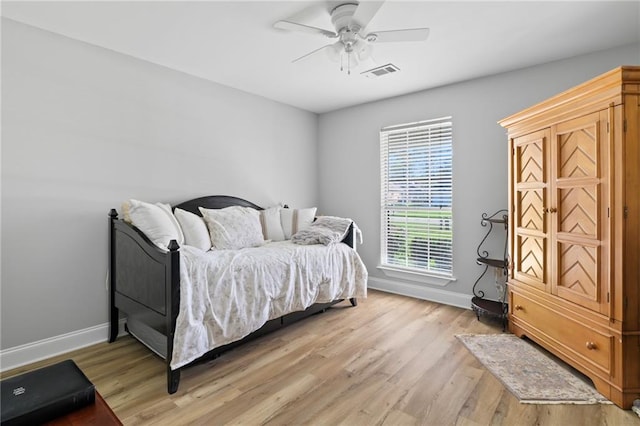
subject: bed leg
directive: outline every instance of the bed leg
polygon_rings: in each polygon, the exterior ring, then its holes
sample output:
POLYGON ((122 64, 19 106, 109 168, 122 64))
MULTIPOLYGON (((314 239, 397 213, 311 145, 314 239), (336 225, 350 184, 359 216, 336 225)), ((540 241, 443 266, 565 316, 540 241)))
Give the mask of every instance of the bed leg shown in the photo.
POLYGON ((168 365, 167 368, 167 378, 168 392, 169 394, 173 394, 177 392, 179 384, 180 378, 180 370, 172 370, 168 365))
POLYGON ((353 307, 357 306, 358 302, 357 304, 357 298, 350 298, 349 300, 350 302, 353 307))
POLYGON ((113 342, 117 339, 119 332, 119 309, 112 307, 110 315, 110 322, 109 343, 113 342))
POLYGON ((115 299, 115 261, 116 235, 114 222, 118 219, 118 214, 115 209, 111 209, 109 213, 109 271, 108 269, 109 284, 110 318, 109 343, 113 342, 117 339, 119 330, 119 310, 116 306, 115 299))

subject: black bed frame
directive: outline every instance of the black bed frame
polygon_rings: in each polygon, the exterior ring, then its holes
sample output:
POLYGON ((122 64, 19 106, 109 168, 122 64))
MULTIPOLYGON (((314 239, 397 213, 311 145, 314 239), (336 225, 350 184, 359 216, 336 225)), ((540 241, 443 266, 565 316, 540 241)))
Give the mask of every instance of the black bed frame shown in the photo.
MULTIPOLYGON (((180 260, 178 243, 174 240, 169 243, 167 251, 160 249, 135 227, 118 218, 116 209, 110 209, 109 220, 110 250, 109 254, 110 290, 110 331, 109 342, 114 342, 118 336, 120 311, 153 329, 162 337, 162 344, 166 346, 166 360, 167 387, 170 394, 175 393, 179 385, 181 368, 173 371, 170 367, 176 323, 180 304, 180 260)), ((294 312, 267 322, 258 330, 238 341, 214 349, 188 365, 214 358, 223 352, 257 337, 319 312, 323 312, 332 305, 342 301, 342 299, 327 303, 318 303, 301 312, 294 312)), ((246 200, 230 196, 208 196, 187 201, 174 206, 201 216, 199 208, 216 209, 232 206, 243 206, 262 210, 262 208, 246 200)), ((354 248, 353 226, 342 242, 354 248)), ((357 300, 353 298, 349 300, 353 306, 357 306, 357 300)))

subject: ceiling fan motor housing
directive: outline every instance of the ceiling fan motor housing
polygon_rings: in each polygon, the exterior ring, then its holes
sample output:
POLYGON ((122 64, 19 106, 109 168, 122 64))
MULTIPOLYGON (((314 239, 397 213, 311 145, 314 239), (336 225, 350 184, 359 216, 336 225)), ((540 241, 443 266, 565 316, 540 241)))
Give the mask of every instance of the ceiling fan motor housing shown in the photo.
POLYGON ((359 4, 353 3, 347 3, 338 6, 332 10, 331 15, 331 20, 338 33, 342 32, 345 28, 355 33, 357 33, 360 29, 356 23, 352 23, 351 20, 359 4))

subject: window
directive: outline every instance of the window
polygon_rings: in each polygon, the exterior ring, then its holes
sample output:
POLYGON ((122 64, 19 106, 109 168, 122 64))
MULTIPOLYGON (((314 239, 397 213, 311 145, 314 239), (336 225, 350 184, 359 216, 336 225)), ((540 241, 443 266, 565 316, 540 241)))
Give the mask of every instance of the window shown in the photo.
POLYGON ((452 277, 452 125, 451 117, 387 127, 380 131, 381 159, 381 221, 382 225, 381 268, 448 277, 452 277))

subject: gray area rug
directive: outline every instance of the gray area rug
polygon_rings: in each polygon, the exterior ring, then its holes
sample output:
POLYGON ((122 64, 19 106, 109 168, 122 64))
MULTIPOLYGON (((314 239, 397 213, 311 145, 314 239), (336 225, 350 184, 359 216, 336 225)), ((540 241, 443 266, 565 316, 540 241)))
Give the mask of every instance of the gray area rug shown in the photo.
POLYGON ((606 398, 596 391, 594 387, 569 371, 568 367, 564 367, 550 355, 545 353, 531 343, 512 334, 475 335, 471 334, 455 335, 479 361, 495 376, 518 398, 521 403, 542 404, 611 404, 606 398))

